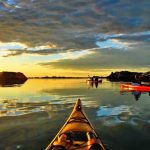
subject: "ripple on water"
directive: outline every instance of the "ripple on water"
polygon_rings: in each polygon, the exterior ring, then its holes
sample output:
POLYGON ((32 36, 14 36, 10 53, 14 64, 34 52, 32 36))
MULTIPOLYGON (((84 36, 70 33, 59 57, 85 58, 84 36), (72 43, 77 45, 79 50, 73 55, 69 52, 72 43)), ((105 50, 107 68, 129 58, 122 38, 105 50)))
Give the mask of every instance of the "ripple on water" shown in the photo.
POLYGON ((125 105, 120 105, 122 106, 114 107, 101 106, 97 112, 97 116, 101 117, 114 116, 118 115, 122 113, 130 112, 131 114, 130 109, 130 107, 125 105))
POLYGON ((36 112, 44 111, 45 109, 45 105, 47 105, 47 103, 21 103, 16 101, 18 100, 4 100, 0 102, 0 117, 9 116, 16 116, 23 115, 36 112))

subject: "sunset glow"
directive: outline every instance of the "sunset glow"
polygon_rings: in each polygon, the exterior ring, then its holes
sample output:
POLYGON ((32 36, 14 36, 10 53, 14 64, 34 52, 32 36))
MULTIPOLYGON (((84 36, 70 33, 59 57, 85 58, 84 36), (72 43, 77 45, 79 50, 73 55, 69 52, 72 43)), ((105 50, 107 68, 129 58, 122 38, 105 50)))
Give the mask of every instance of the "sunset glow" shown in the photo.
POLYGON ((90 7, 86 4, 78 9, 77 10, 72 1, 70 4, 61 4, 56 1, 47 1, 43 2, 37 1, 30 1, 28 2, 11 0, 9 1, 2 1, 0 7, 0 21, 1 19, 0 28, 0 71, 21 71, 27 76, 81 76, 88 76, 88 74, 94 75, 107 76, 113 71, 119 71, 124 70, 133 71, 140 71, 144 72, 149 71, 149 67, 150 61, 149 56, 150 29, 148 28, 149 22, 149 14, 144 12, 149 11, 146 3, 141 1, 135 5, 133 2, 123 2, 123 1, 111 3, 112 2, 92 2, 90 7), (138 16, 133 12, 139 12, 138 16))

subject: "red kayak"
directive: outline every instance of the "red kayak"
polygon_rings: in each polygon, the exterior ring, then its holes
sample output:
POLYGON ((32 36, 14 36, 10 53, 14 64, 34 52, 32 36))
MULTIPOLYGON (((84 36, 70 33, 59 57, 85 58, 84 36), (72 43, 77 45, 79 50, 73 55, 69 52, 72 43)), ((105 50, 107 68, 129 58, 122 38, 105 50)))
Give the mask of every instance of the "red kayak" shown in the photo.
POLYGON ((146 92, 150 92, 150 86, 146 85, 142 85, 134 83, 121 83, 120 85, 120 89, 123 90, 129 90, 133 91, 131 90, 135 91, 146 92))

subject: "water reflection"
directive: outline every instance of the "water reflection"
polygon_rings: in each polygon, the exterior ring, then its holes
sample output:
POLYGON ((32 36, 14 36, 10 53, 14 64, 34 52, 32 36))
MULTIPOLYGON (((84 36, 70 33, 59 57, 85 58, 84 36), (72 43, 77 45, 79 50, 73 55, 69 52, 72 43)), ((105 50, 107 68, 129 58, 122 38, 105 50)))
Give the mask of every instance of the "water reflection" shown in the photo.
POLYGON ((135 100, 139 100, 140 96, 141 96, 141 92, 135 91, 133 91, 132 94, 134 95, 135 99, 135 100))
POLYGON ((106 120, 102 122, 107 126, 113 126, 124 122, 131 121, 131 118, 134 113, 132 111, 131 107, 130 107, 126 105, 120 105, 122 106, 115 107, 101 106, 97 112, 97 116, 103 118, 101 119, 106 120))
POLYGON ((81 98, 84 109, 96 130, 104 141, 114 149, 126 150, 124 149, 136 149, 142 145, 143 150, 149 148, 150 137, 149 133, 150 129, 150 114, 149 110, 150 104, 149 97, 149 93, 141 93, 140 97, 141 101, 135 102, 132 92, 122 92, 120 95, 120 83, 116 82, 110 82, 105 80, 96 87, 93 83, 93 87, 87 84, 84 79, 66 79, 64 80, 30 79, 20 87, 17 86, 4 88, 5 87, 0 87, 0 126, 0 149, 17 149, 21 149, 40 150, 45 148, 63 124, 68 117, 77 99, 81 98), (138 144, 133 146, 133 139, 138 144), (118 141, 113 136, 117 137, 118 141), (90 89, 87 87, 90 86, 90 89))
POLYGON ((15 86, 19 87, 23 85, 26 81, 27 80, 0 80, 0 87, 17 87, 15 86))
POLYGON ((1 100, 0 105, 0 117, 9 116, 14 116, 25 115, 25 114, 37 112, 44 111, 45 109, 44 105, 48 105, 45 103, 46 104, 40 103, 20 103, 16 101, 18 100, 14 99, 12 100, 1 100))
POLYGON ((121 90, 120 93, 123 94, 131 93, 131 96, 132 94, 137 102, 140 98, 142 94, 146 94, 147 93, 150 97, 150 92, 145 91, 147 92, 142 91, 144 92, 132 90, 121 90))
POLYGON ((101 82, 87 82, 87 86, 88 84, 90 89, 90 87, 94 88, 98 88, 99 84, 101 84, 101 82))

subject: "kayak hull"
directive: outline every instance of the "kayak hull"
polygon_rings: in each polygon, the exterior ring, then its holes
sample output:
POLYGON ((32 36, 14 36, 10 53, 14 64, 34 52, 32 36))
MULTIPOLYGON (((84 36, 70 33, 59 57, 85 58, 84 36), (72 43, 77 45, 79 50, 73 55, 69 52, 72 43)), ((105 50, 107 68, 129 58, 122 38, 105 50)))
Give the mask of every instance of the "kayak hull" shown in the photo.
POLYGON ((131 83, 121 83, 120 87, 122 91, 123 90, 128 90, 133 91, 146 92, 150 92, 150 86, 142 85, 135 85, 131 83))
POLYGON ((66 150, 71 150, 75 149, 82 150, 92 150, 92 147, 97 147, 97 150, 104 150, 106 149, 104 145, 88 119, 84 111, 83 111, 80 99, 76 102, 76 103, 73 110, 71 114, 63 126, 55 137, 45 150, 56 150, 58 146, 59 148, 57 149, 66 150))
POLYGON ((95 81, 93 80, 86 80, 86 82, 93 83, 102 83, 102 80, 95 81))

